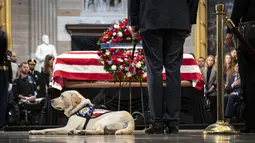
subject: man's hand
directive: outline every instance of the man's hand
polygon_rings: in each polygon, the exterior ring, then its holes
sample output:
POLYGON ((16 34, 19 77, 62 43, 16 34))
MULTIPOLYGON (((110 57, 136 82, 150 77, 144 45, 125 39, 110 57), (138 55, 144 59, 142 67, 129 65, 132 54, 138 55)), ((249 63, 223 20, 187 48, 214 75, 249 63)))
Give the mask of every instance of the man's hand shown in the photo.
POLYGON ((232 42, 232 39, 233 35, 228 33, 227 32, 226 39, 226 43, 228 44, 232 42))
POLYGON ((240 80, 235 80, 237 81, 234 81, 232 85, 235 87, 236 86, 240 84, 240 80))
POLYGON ((131 34, 134 40, 135 38, 137 40, 139 37, 139 33, 136 26, 132 26, 131 29, 131 34))
POLYGON ((36 97, 37 96, 31 96, 30 98, 29 96, 27 100, 30 101, 35 101, 36 97))

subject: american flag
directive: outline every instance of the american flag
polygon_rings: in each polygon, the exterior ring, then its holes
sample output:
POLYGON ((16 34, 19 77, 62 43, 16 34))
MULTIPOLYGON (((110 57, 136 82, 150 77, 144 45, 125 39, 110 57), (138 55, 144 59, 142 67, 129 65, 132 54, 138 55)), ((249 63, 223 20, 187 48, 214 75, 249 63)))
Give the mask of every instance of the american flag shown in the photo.
MULTIPOLYGON (((112 80, 113 75, 108 73, 104 70, 104 65, 98 60, 100 59, 98 55, 97 56, 97 51, 73 51, 65 53, 64 53, 56 57, 55 64, 54 62, 53 82, 58 85, 60 85, 62 89, 65 85, 64 84, 63 79, 83 81, 105 81, 112 80)), ((196 61, 193 56, 187 53, 183 53, 183 60, 181 68, 181 80, 185 80, 192 81, 192 86, 198 89, 198 90, 202 90, 204 86, 204 80, 196 61)), ((166 77, 165 70, 163 70, 162 74, 164 81, 166 77)))

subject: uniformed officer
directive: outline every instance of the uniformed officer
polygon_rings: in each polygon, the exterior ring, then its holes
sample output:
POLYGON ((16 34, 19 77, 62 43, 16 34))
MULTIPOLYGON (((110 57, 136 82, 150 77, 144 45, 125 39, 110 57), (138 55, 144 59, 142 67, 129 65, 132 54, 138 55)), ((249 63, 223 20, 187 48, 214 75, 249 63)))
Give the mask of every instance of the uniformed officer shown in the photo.
POLYGON ((36 84, 34 80, 30 75, 29 77, 29 67, 27 63, 25 62, 24 62, 20 64, 20 75, 15 81, 14 79, 13 86, 13 90, 12 88, 14 98, 15 98, 22 102, 34 102, 36 99, 36 94, 37 96, 36 89, 36 84))
POLYGON ((35 80, 36 84, 37 93, 39 91, 40 79, 40 72, 36 70, 35 69, 37 63, 35 59, 29 59, 27 62, 29 66, 30 72, 29 70, 29 75, 35 80))
MULTIPOLYGON (((241 88, 242 95, 244 99, 245 107, 245 128, 240 131, 245 133, 250 132, 255 132, 255 87, 254 89, 255 83, 255 73, 254 75, 255 69, 255 62, 250 53, 252 52, 245 50, 245 46, 240 43, 237 50, 238 59, 239 65, 239 69, 242 87, 241 88)), ((255 50, 255 1, 253 0, 235 0, 232 13, 231 18, 235 25, 239 25, 240 31, 243 35, 246 40, 248 40, 255 50)), ((231 43, 233 34, 232 34, 230 29, 228 29, 228 34, 227 32, 226 40, 231 43)))
POLYGON ((0 29, 0 114, 1 112, 0 119, 0 129, 6 125, 7 121, 7 113, 8 99, 8 95, 9 77, 9 70, 11 70, 9 65, 7 64, 9 63, 8 60, 6 52, 7 52, 7 39, 5 33, 0 29))

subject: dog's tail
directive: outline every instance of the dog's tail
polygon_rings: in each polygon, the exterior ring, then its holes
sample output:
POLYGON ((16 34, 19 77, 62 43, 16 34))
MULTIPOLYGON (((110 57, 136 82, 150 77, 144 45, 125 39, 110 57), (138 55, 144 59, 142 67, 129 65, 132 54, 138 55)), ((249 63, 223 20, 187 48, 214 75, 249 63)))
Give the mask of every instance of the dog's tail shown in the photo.
POLYGON ((124 129, 120 129, 115 132, 115 135, 128 135, 133 134, 135 127, 135 123, 133 118, 127 111, 128 123, 128 124, 126 128, 124 129))

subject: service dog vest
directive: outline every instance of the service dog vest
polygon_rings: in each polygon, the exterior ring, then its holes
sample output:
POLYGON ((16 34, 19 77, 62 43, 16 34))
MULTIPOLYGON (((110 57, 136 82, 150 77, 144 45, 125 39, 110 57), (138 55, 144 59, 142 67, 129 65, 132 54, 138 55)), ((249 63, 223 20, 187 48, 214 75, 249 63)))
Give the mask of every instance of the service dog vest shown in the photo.
POLYGON ((107 113, 112 112, 109 110, 99 109, 95 109, 95 108, 90 106, 86 106, 84 107, 77 112, 76 115, 80 117, 86 118, 86 121, 83 128, 85 130, 88 123, 90 119, 99 117, 100 116, 107 113))

